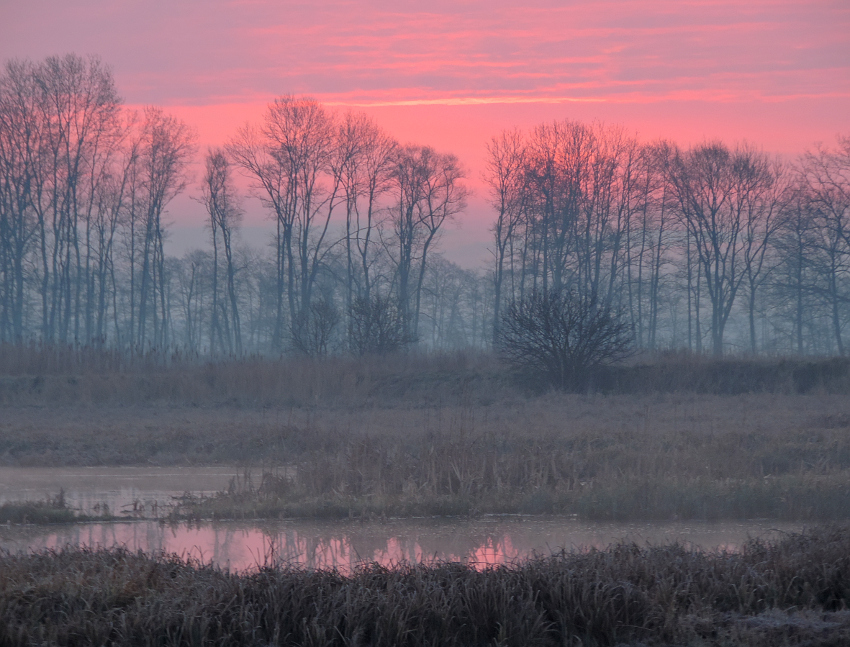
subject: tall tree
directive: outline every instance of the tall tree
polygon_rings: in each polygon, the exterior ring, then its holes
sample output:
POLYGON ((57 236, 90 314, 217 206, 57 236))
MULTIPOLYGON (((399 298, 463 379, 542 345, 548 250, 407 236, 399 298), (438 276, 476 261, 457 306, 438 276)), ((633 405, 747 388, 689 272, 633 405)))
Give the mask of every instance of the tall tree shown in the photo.
POLYGON ((718 142, 704 144, 677 154, 669 176, 685 227, 694 242, 699 266, 711 304, 711 333, 713 354, 720 356, 723 352, 724 332, 739 290, 746 275, 745 268, 748 257, 753 263, 758 258, 760 241, 765 241, 770 228, 760 227, 757 222, 765 213, 758 197, 772 181, 764 156, 749 148, 743 147, 733 151, 718 142))
POLYGON ((254 188, 274 214, 277 226, 278 312, 274 345, 280 346, 285 328, 283 306, 285 297, 288 303, 290 327, 305 325, 311 314, 310 304, 314 285, 328 249, 327 236, 334 211, 346 197, 342 187, 342 177, 332 163, 336 152, 337 140, 334 116, 314 99, 285 96, 275 100, 268 108, 261 128, 246 126, 227 147, 235 162, 254 180, 254 188))
POLYGON ((845 354, 843 331, 847 320, 846 311, 850 298, 850 137, 839 137, 835 149, 819 146, 805 154, 802 161, 801 174, 807 197, 808 205, 815 223, 820 251, 823 258, 820 268, 824 281, 824 293, 829 305, 831 325, 837 351, 841 355, 845 354))
POLYGON ((530 196, 530 187, 528 182, 527 155, 526 146, 521 133, 517 130, 503 132, 487 144, 487 160, 483 179, 488 186, 490 202, 496 213, 496 219, 492 228, 494 245, 494 266, 493 286, 494 290, 493 331, 493 344, 498 339, 501 316, 502 288, 505 272, 505 263, 516 232, 522 223, 526 222, 530 196))
POLYGON ((463 183, 464 172, 455 155, 438 153, 429 147, 405 146, 399 151, 393 174, 395 204, 391 210, 395 253, 397 294, 405 329, 409 337, 417 337, 421 303, 421 295, 428 255, 444 224, 465 209, 468 190, 463 183))
POLYGON ((233 181, 230 163, 223 149, 216 148, 208 151, 205 161, 205 171, 202 187, 202 200, 208 213, 213 251, 212 286, 212 305, 210 339, 210 350, 214 355, 225 343, 230 353, 242 354, 241 329, 235 283, 235 266, 232 240, 234 231, 240 223, 243 213, 233 181), (218 277, 220 272, 218 256, 220 246, 225 256, 226 293, 229 302, 227 308, 220 303, 219 296, 220 291, 218 277))
POLYGON ((167 205, 186 188, 188 181, 188 166, 195 152, 195 133, 183 122, 155 107, 144 109, 139 160, 139 183, 142 220, 139 299, 136 344, 139 351, 143 352, 150 347, 163 349, 168 346, 168 319, 164 243, 166 224, 162 221, 167 205))

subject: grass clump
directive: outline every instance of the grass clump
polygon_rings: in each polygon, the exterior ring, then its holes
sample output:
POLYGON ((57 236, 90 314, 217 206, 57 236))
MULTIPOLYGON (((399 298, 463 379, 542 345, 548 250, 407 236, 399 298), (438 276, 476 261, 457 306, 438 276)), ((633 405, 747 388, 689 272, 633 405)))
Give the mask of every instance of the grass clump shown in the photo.
POLYGON ((756 647, 777 645, 847 644, 850 635, 850 530, 846 527, 822 527, 771 542, 751 540, 740 553, 706 553, 676 545, 644 547, 626 543, 587 552, 567 552, 483 570, 459 563, 401 564, 389 568, 367 563, 346 577, 338 572, 266 565, 251 572, 236 573, 174 556, 141 554, 119 549, 104 551, 74 549, 0 557, 0 645, 38 644, 186 645, 205 644, 274 645, 524 645, 745 645, 756 647))
POLYGON ((313 490, 299 478, 263 473, 260 487, 231 488, 211 496, 184 496, 168 514, 171 520, 273 519, 284 518, 356 518, 470 516, 489 514, 565 515, 593 521, 682 520, 717 520, 767 518, 786 521, 813 521, 844 520, 850 516, 850 476, 846 473, 821 477, 791 475, 770 479, 713 481, 703 478, 680 481, 673 479, 657 481, 623 479, 570 489, 556 483, 534 488, 488 488, 455 494, 432 492, 356 493, 346 494, 335 488, 313 490))
POLYGON ((0 504, 0 523, 27 524, 47 524, 74 523, 97 520, 102 521, 107 521, 115 519, 107 512, 99 516, 94 516, 79 514, 77 510, 68 506, 65 499, 64 490, 60 491, 55 497, 48 497, 40 501, 11 501, 0 504))
POLYGON ((60 491, 55 497, 48 497, 41 501, 11 501, 0 504, 0 523, 31 524, 69 523, 80 520, 73 509, 67 506, 64 495, 64 491, 60 491))

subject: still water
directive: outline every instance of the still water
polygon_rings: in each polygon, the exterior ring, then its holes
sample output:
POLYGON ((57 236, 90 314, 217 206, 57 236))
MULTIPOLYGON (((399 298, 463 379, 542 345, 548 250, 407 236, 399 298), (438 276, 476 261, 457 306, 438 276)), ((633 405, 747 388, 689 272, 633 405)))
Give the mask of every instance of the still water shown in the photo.
MULTIPOLYGON (((798 525, 758 520, 745 522, 593 523, 560 517, 497 516, 474 519, 426 519, 374 521, 329 521, 278 520, 267 522, 224 522, 193 524, 171 524, 150 520, 47 526, 0 526, 0 549, 13 552, 59 548, 69 545, 96 547, 124 546, 134 551, 175 553, 237 570, 251 569, 266 563, 286 563, 311 568, 335 568, 345 573, 364 561, 389 565, 404 561, 454 560, 468 562, 480 567, 515 561, 537 554, 544 555, 563 549, 603 548, 622 539, 640 544, 680 542, 706 549, 738 550, 748 537, 773 537, 802 528, 798 525)), ((42 499, 64 488, 68 504, 87 512, 105 503, 114 514, 125 512, 129 518, 143 507, 148 518, 185 492, 208 493, 226 488, 231 478, 244 475, 232 468, 131 468, 39 470, 0 468, 0 500, 42 499)))

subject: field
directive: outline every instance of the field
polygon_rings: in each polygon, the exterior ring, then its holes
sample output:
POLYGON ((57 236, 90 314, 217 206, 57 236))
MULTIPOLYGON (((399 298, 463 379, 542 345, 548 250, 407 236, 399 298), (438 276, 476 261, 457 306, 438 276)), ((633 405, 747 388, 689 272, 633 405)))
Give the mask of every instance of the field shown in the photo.
MULTIPOLYGON (((850 511, 850 365, 844 360, 715 360, 679 355, 649 357, 597 375, 593 391, 579 394, 535 391, 487 354, 315 360, 254 358, 206 363, 180 356, 135 358, 88 351, 0 347, 0 463, 14 466, 227 465, 240 472, 227 489, 210 498, 187 497, 171 511, 171 520, 298 517, 353 518, 409 517, 511 513, 572 515, 588 520, 767 519, 846 524, 850 511)), ((750 541, 740 553, 707 553, 676 545, 648 547, 624 543, 599 551, 565 552, 483 570, 457 563, 364 565, 350 575, 278 565, 273 552, 256 572, 235 573, 176 556, 72 548, 36 554, 0 555, 0 646, 39 644, 191 645, 196 644, 369 645, 842 645, 850 642, 850 526, 822 526, 772 542, 750 541)), ((11 523, 49 523, 75 520, 60 495, 41 502, 15 502, 0 507, 0 518, 11 523)))
POLYGON ((761 517, 814 521, 846 518, 850 512, 850 382, 846 360, 711 360, 676 355, 647 358, 598 376, 599 390, 589 394, 535 393, 511 377, 493 356, 480 354, 353 359, 231 360, 208 364, 179 357, 128 359, 116 355, 83 351, 1 347, 0 463, 19 466, 227 464, 247 473, 215 498, 188 500, 174 514, 180 518, 418 516, 516 512, 570 514, 589 519, 708 519, 761 517))

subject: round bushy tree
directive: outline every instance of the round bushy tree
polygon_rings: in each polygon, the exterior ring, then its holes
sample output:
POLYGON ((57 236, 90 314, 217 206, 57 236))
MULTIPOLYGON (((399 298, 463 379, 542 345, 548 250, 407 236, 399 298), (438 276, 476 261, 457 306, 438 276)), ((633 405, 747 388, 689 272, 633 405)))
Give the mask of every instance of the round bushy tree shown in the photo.
POLYGON ((513 368, 534 381, 567 391, 581 391, 587 388, 593 371, 602 366, 624 360, 632 351, 632 336, 629 327, 615 310, 592 297, 568 291, 534 292, 522 299, 513 301, 502 316, 497 343, 499 352, 513 368))
POLYGON ((349 312, 349 341, 352 351, 359 355, 375 354, 382 355, 399 351, 415 341, 413 337, 408 335, 397 303, 391 298, 373 294, 371 298, 355 297, 349 312))

